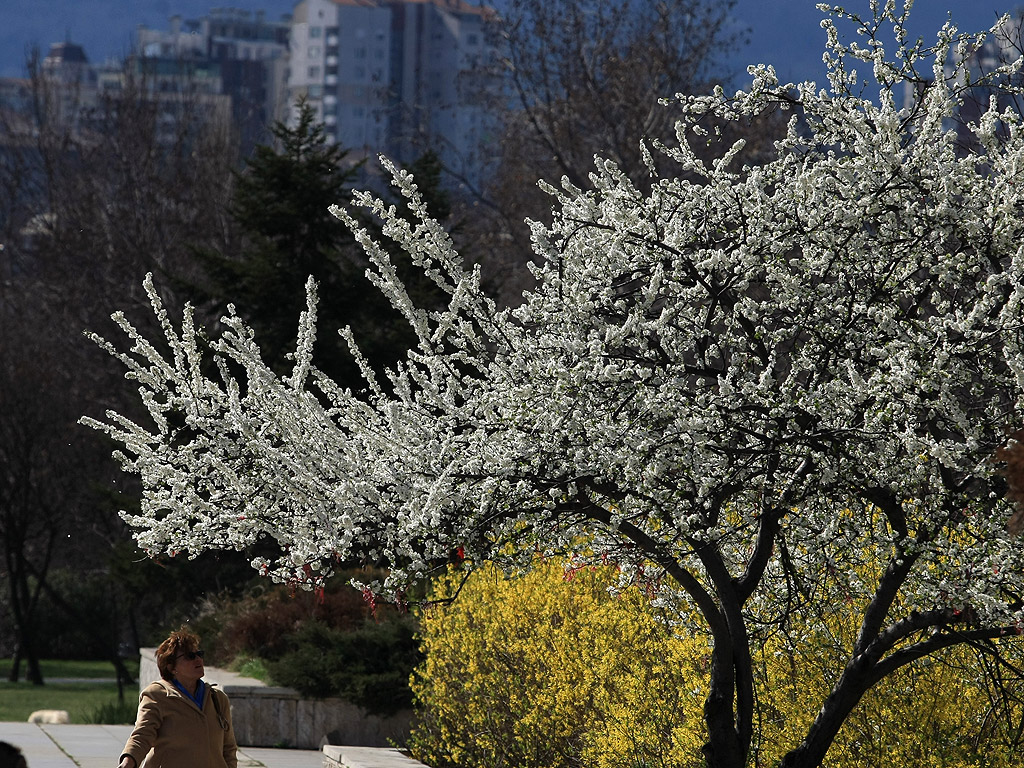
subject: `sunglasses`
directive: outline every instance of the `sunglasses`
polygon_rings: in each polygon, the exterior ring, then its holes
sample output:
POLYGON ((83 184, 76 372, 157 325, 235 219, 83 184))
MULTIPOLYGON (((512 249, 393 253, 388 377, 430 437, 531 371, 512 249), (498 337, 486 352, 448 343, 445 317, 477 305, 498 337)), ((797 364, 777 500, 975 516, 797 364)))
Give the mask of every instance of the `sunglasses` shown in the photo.
POLYGON ((185 652, 176 656, 176 659, 180 659, 183 658, 189 661, 194 661, 196 658, 203 659, 205 651, 201 650, 191 651, 185 652))

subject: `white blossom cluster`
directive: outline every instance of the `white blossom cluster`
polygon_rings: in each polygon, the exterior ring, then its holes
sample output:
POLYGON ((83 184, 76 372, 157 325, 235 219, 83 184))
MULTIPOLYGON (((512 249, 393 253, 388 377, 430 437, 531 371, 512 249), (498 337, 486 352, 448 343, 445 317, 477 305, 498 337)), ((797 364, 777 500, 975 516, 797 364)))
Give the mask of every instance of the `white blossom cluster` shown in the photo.
POLYGON ((443 563, 497 559, 525 566, 537 552, 568 551, 585 539, 593 558, 618 564, 625 579, 649 581, 659 601, 678 591, 712 614, 731 584, 740 591, 745 610, 768 615, 801 585, 827 582, 870 598, 882 571, 907 567, 890 609, 963 611, 1004 625, 1020 620, 1024 549, 1004 528, 1009 512, 992 454, 1024 417, 1024 138, 1019 117, 992 108, 965 129, 974 149, 951 126, 962 98, 962 80, 943 69, 954 51, 964 57, 977 42, 945 27, 933 49, 916 44, 889 58, 880 44, 843 46, 829 21, 831 88, 779 83, 771 67, 754 67, 748 90, 676 99, 678 145, 648 147, 676 159, 679 172, 637 187, 611 163, 600 161, 590 189, 548 187, 555 203, 552 225, 532 224, 537 285, 514 310, 499 310, 481 287, 479 270, 466 268, 442 227, 428 218, 410 177, 394 172, 418 219, 412 225, 366 194, 356 198, 385 221, 384 229, 451 298, 446 311, 429 312, 413 304, 385 251, 345 211, 334 209, 354 230, 373 262, 369 277, 403 313, 419 339, 404 361, 379 382, 348 335, 368 382, 363 392, 342 390, 312 366, 316 293, 311 282, 291 376, 278 377, 263 363, 253 335, 231 309, 220 337, 208 342, 187 313, 180 329, 171 325, 151 283, 146 284, 168 343, 162 352, 117 316, 132 345, 121 357, 153 421, 143 426, 114 413, 91 423, 121 443, 123 468, 142 478, 142 512, 124 515, 142 547, 152 554, 242 548, 267 538, 280 544, 281 557, 253 564, 276 578, 308 582, 352 558, 389 564, 388 580, 372 588, 393 594, 443 563), (716 121, 741 121, 776 108, 792 115, 768 162, 742 166, 742 141, 704 161, 716 121), (909 106, 897 105, 893 87, 931 60, 930 83, 909 106), (864 65, 876 90, 867 96, 850 62, 864 65), (212 355, 218 375, 208 376, 203 355, 212 355))

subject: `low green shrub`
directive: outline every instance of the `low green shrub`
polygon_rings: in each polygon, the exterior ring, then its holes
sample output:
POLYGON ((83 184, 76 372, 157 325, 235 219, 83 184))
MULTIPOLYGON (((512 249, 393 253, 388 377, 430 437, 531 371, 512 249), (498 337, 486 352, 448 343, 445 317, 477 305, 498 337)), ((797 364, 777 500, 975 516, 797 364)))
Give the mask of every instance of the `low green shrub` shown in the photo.
POLYGON ((267 665, 272 678, 280 684, 295 688, 305 695, 318 698, 341 697, 376 714, 387 715, 412 706, 412 696, 408 683, 412 670, 423 660, 415 634, 415 624, 411 618, 394 616, 378 621, 370 620, 358 628, 346 631, 331 628, 317 621, 304 624, 290 639, 293 648, 276 660, 269 661, 267 665))
POLYGON ((269 671, 266 666, 264 660, 257 658, 240 656, 235 659, 228 668, 241 675, 269 683, 273 681, 269 671))
POLYGON ((361 626, 371 613, 360 593, 340 580, 333 581, 321 596, 280 585, 258 584, 241 597, 228 593, 208 597, 192 625, 202 637, 206 649, 222 666, 239 657, 265 659, 276 659, 291 648, 293 635, 304 624, 315 621, 336 629, 349 629, 361 626))
POLYGON ((241 598, 227 594, 209 597, 192 624, 208 653, 207 662, 277 685, 292 687, 304 695, 316 698, 341 697, 374 713, 386 715, 411 706, 412 698, 408 683, 411 671, 422 659, 415 636, 417 622, 411 615, 399 613, 392 605, 371 607, 343 575, 338 575, 318 594, 278 585, 258 585, 241 598))
POLYGON ((135 724, 137 712, 137 703, 134 699, 126 698, 123 702, 116 699, 110 702, 101 704, 83 716, 82 721, 87 724, 135 724))

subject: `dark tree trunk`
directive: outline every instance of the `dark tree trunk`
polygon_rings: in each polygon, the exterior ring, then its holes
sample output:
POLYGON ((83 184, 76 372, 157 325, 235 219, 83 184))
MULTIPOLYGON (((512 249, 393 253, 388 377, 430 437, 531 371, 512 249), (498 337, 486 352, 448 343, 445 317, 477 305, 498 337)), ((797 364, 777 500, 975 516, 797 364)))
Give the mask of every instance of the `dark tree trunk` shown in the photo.
POLYGON ((39 663, 35 632, 35 611, 39 596, 39 588, 32 589, 29 583, 27 570, 19 554, 15 553, 14 557, 8 557, 8 563, 15 563, 15 568, 9 568, 11 607, 14 618, 17 641, 17 652, 8 678, 13 682, 17 682, 20 671, 20 661, 24 661, 26 666, 26 680, 36 685, 43 685, 43 679, 39 663))
POLYGON ((20 680, 21 652, 20 645, 16 645, 14 653, 8 675, 8 682, 16 683, 20 680))

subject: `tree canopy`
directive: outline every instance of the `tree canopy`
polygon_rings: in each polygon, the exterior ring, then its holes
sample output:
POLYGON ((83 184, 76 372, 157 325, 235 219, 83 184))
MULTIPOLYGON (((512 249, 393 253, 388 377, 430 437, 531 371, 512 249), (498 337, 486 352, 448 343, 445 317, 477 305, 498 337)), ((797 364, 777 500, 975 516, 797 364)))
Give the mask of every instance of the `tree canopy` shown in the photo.
POLYGON ((112 580, 94 591, 98 575, 110 571, 109 554, 128 534, 111 510, 130 503, 131 486, 106 457, 110 443, 76 424, 83 410, 100 402, 119 409, 131 408, 133 394, 117 386, 118 365, 96 349, 81 343, 83 326, 106 331, 110 306, 147 306, 141 278, 149 271, 182 277, 195 271, 188 245, 215 243, 230 190, 230 168, 238 151, 221 116, 184 78, 166 92, 127 65, 119 72, 119 88, 99 90, 82 82, 70 82, 43 67, 40 51, 32 50, 26 58, 27 80, 18 82, 19 97, 0 104, 0 648, 12 656, 11 679, 18 679, 24 661, 30 679, 42 683, 38 659, 52 657, 60 644, 113 660, 122 681, 128 674, 118 656, 118 645, 148 623, 133 608, 123 609, 110 621, 110 606, 127 602, 123 581, 112 580), (45 631, 55 615, 70 629, 58 638, 45 631), (64 569, 72 569, 78 579, 62 581, 64 569), (79 598, 101 594, 102 605, 79 598), (74 595, 58 588, 71 583, 74 595))
MULTIPOLYGON (((676 161, 678 174, 663 176, 649 159, 652 178, 643 190, 612 163, 599 160, 589 188, 553 187, 553 223, 532 227, 537 285, 516 309, 499 310, 420 204, 410 176, 395 172, 420 221, 411 223, 363 193, 353 198, 385 220, 384 229, 451 298, 445 310, 428 312, 411 301, 387 254, 346 210, 334 208, 368 251, 376 282, 415 329, 417 344, 382 385, 367 364, 365 391, 342 389, 312 367, 316 289, 311 280, 291 373, 278 377, 264 364, 250 330, 229 310, 223 335, 209 343, 220 376, 204 375, 205 338, 187 312, 180 331, 169 321, 151 284, 149 288, 168 345, 162 353, 118 315, 133 347, 119 353, 154 422, 147 427, 112 413, 93 423, 123 444, 123 467, 142 478, 144 506, 125 517, 148 552, 195 552, 274 540, 281 554, 253 565, 279 579, 313 583, 336 562, 356 557, 391 568, 384 582, 365 586, 401 597, 407 584, 456 559, 468 569, 488 559, 527 569, 538 553, 565 552, 586 540, 593 559, 616 564, 623 584, 641 582, 661 607, 685 604, 712 641, 710 681, 704 707, 707 765, 740 768, 748 761, 755 727, 752 646, 771 634, 798 645, 825 605, 844 594, 863 607, 846 662, 813 722, 780 765, 817 766, 852 708, 872 685, 909 663, 953 645, 1016 635, 1024 618, 1024 546, 1006 530, 1011 508, 994 454, 1024 417, 1024 135, 1018 115, 993 108, 955 130, 967 58, 982 40, 945 26, 932 47, 906 41, 904 13, 877 4, 870 20, 836 11, 828 21, 830 86, 781 84, 770 66, 753 67, 748 89, 678 99, 677 144, 646 146, 676 161), (717 138, 704 127, 773 110, 793 115, 772 159, 754 167, 737 164, 742 142, 720 147, 717 160, 702 162, 694 147, 717 138), (853 24, 864 42, 842 43, 833 19, 853 24), (901 49, 887 57, 882 32, 893 29, 901 49), (904 82, 917 85, 905 106, 893 94, 904 82)), ((1020 63, 990 73, 1005 79, 1020 63)))
POLYGON ((677 93, 702 93, 721 78, 722 60, 743 41, 730 17, 735 0, 666 0, 658 3, 630 0, 510 0, 499 26, 505 58, 502 63, 515 105, 502 111, 510 141, 523 143, 528 151, 501 158, 507 173, 529 168, 583 185, 594 166, 595 150, 635 179, 644 177, 639 145, 642 137, 662 138, 672 133, 672 112, 659 105, 657 99, 677 93))
MULTIPOLYGON (((714 83, 730 81, 735 73, 726 60, 744 43, 744 33, 734 24, 732 0, 509 0, 487 26, 500 54, 466 85, 473 98, 486 105, 493 122, 488 140, 499 145, 494 157, 493 168, 478 191, 460 243, 471 242, 475 253, 488 253, 481 261, 487 277, 503 283, 501 298, 516 303, 523 288, 531 282, 526 266, 530 252, 530 231, 524 219, 548 221, 551 200, 537 188, 536 179, 567 179, 582 187, 595 168, 594 154, 615 162, 620 171, 642 186, 649 178, 641 152, 642 140, 671 138, 676 113, 658 100, 676 93, 707 93, 714 83)), ((747 154, 755 154, 760 144, 779 127, 772 120, 725 126, 729 131, 739 128, 748 140, 747 154)))

